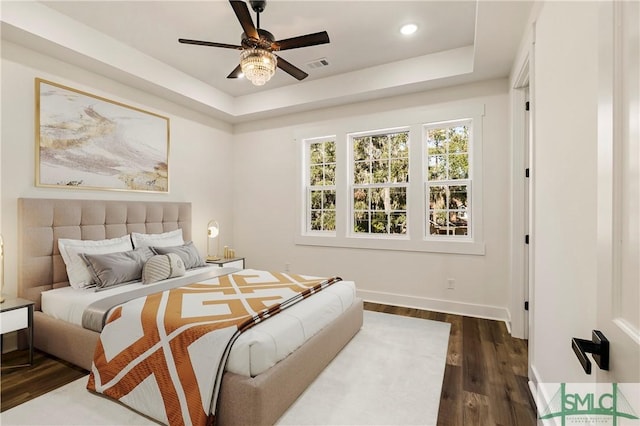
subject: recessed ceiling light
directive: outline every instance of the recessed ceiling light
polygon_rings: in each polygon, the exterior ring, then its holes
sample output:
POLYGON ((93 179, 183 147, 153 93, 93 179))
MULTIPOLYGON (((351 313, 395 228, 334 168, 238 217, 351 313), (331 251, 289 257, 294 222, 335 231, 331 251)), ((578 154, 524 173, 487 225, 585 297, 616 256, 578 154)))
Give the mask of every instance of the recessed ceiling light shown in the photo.
POLYGON ((401 27, 400 32, 404 35, 410 35, 416 32, 418 27, 417 26, 416 24, 406 24, 401 27))

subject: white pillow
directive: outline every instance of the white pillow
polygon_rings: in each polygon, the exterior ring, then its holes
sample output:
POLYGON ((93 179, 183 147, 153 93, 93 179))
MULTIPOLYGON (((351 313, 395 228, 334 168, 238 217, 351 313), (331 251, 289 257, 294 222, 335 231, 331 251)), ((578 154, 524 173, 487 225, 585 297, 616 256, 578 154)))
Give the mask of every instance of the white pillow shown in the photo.
POLYGON ((182 229, 177 229, 177 230, 156 234, 145 234, 132 232, 131 237, 135 248, 144 247, 161 247, 178 246, 184 244, 182 229))
POLYGON ((95 282, 85 262, 80 255, 81 253, 92 254, 102 254, 122 252, 133 250, 130 235, 126 235, 118 238, 102 240, 88 240, 58 239, 58 247, 65 264, 70 285, 75 288, 80 289, 94 284, 95 282))

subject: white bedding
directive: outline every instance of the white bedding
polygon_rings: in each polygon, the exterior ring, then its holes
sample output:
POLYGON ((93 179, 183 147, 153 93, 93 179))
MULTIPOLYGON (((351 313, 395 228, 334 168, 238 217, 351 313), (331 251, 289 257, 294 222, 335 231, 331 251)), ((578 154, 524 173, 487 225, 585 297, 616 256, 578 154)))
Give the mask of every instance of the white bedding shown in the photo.
MULTIPOLYGON (((226 367, 228 371, 247 376, 255 376, 265 371, 287 356, 353 304, 356 295, 355 284, 350 281, 341 281, 310 297, 270 319, 259 324, 241 335, 232 348, 226 367)), ((81 326, 83 312, 88 305, 104 297, 133 290, 142 287, 142 283, 134 283, 99 292, 88 289, 77 289, 66 287, 42 292, 42 312, 50 316, 81 326)), ((187 271, 187 275, 199 276, 202 269, 187 271)), ((231 268, 221 268, 220 272, 234 272, 239 270, 231 268)))

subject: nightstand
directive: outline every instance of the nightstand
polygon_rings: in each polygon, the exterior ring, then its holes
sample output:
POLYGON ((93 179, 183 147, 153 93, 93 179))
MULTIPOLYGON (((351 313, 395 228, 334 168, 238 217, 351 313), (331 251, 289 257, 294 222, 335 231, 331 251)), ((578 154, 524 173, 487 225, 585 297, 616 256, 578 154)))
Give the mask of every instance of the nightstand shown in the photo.
POLYGON ((245 268, 245 261, 244 257, 236 257, 234 258, 222 258, 218 260, 207 260, 207 263, 212 264, 218 265, 220 267, 231 267, 243 269, 245 268))
POLYGON ((0 333, 2 336, 7 333, 24 329, 28 329, 29 359, 28 364, 24 364, 13 366, 7 366, 7 368, 16 367, 29 366, 33 364, 33 316, 34 302, 29 300, 18 298, 9 298, 0 304, 0 333))

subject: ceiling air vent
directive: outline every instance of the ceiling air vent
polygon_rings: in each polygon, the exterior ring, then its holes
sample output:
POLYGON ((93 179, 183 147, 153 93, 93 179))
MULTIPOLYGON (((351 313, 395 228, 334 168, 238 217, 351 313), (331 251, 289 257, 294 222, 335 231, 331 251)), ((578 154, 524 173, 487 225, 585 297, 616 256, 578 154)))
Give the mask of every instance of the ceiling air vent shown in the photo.
POLYGON ((315 69, 328 66, 329 64, 328 60, 325 58, 319 58, 321 59, 314 60, 306 64, 308 68, 313 69, 315 69))

